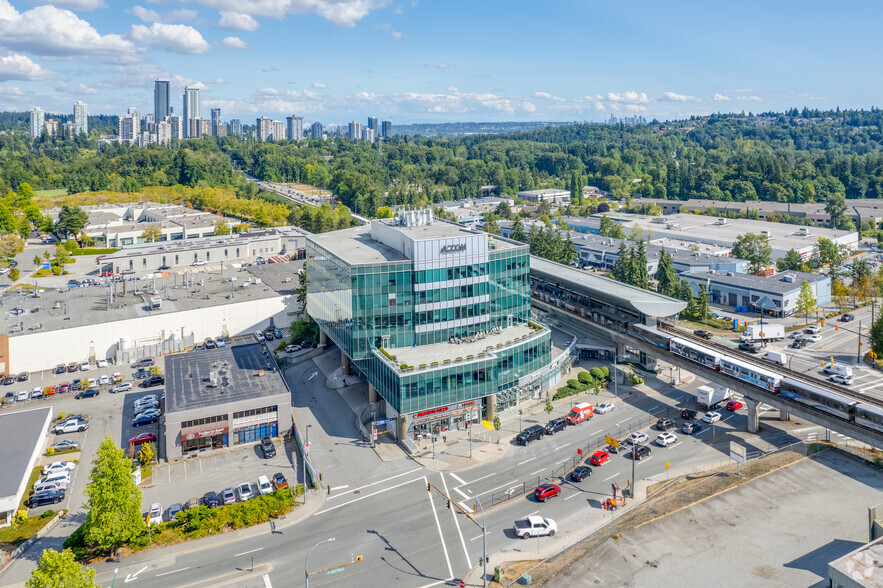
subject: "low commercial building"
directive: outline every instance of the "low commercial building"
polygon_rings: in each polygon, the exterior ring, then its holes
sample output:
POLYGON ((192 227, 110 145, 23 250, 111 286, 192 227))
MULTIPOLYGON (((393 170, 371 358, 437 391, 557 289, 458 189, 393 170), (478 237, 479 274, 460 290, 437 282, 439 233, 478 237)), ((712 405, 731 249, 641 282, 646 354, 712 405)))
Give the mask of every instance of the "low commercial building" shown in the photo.
POLYGON ((173 459, 199 452, 259 442, 262 437, 275 437, 291 428, 291 394, 276 367, 275 360, 265 346, 254 343, 173 355, 165 358, 165 412, 162 433, 167 459, 173 459))
POLYGON ((0 490, 0 527, 10 526, 23 498, 28 490, 27 486, 31 472, 39 458, 52 417, 52 407, 45 406, 40 408, 0 414, 0 490))
POLYGON ((770 276, 758 276, 749 274, 709 270, 688 272, 682 275, 691 285, 697 295, 701 285, 705 285, 711 302, 734 307, 747 307, 752 312, 761 312, 765 315, 777 317, 786 317, 794 314, 797 310, 797 301, 804 280, 808 283, 812 291, 817 307, 831 303, 831 280, 829 276, 793 271, 787 271, 770 276))
POLYGON ((567 206, 570 202, 570 192, 566 190, 552 189, 539 189, 537 190, 530 190, 517 192, 517 197, 529 203, 538 204, 546 202, 553 206, 567 206))

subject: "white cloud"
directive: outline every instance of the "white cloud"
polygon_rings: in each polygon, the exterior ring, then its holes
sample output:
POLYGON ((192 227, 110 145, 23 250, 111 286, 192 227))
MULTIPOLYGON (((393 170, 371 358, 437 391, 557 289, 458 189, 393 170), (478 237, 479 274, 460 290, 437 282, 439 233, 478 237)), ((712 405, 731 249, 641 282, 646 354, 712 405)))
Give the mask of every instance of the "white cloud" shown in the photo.
POLYGON ((87 22, 81 19, 72 12, 47 5, 39 6, 20 14, 7 0, 0 0, 0 38, 5 48, 22 50, 43 56, 51 56, 70 57, 80 55, 109 55, 117 58, 133 54, 136 50, 135 45, 130 41, 116 34, 101 35, 87 22))
POLYGON ((650 102, 650 101, 645 93, 639 93, 631 91, 620 93, 609 92, 607 96, 607 101, 612 102, 627 104, 645 104, 650 102))
POLYGON ((393 39, 397 41, 401 40, 402 38, 402 33, 397 31, 393 31, 392 34, 393 39))
POLYGON ((730 97, 719 93, 715 93, 713 99, 716 101, 728 101, 732 99, 730 97))
POLYGON ((449 92, 456 93, 459 91, 457 87, 453 86, 449 86, 448 89, 449 92))
POLYGON ((87 11, 106 7, 107 5, 104 0, 31 0, 34 2, 39 2, 40 4, 58 6, 71 9, 87 11))
POLYGON ((440 69, 452 69, 458 67, 454 64, 448 63, 439 63, 434 66, 440 69))
POLYGON ((216 78, 216 79, 206 83, 208 83, 214 85, 224 85, 228 83, 227 81, 221 78, 216 78))
POLYGON ((672 92, 664 92, 662 97, 659 99, 660 101, 681 102, 700 102, 700 99, 689 95, 679 94, 672 92))
POLYGON ((195 0, 198 4, 224 11, 233 11, 254 16, 263 16, 282 19, 289 14, 300 14, 313 13, 339 26, 353 27, 360 20, 375 10, 388 4, 390 0, 195 0))
POLYGON ((0 86, 0 97, 4 97, 17 98, 25 96, 24 92, 19 88, 10 86, 6 87, 0 86))
POLYGON ((209 50, 210 46, 196 29, 188 25, 155 23, 149 27, 142 25, 133 25, 129 36, 134 40, 159 50, 181 54, 194 55, 204 53, 209 50))
POLYGON ((221 41, 221 46, 230 49, 250 50, 251 49, 250 45, 238 37, 232 36, 228 36, 221 41))
POLYGON ((166 23, 186 21, 194 19, 198 14, 197 10, 187 9, 179 9, 173 10, 164 15, 154 10, 148 9, 136 4, 129 12, 144 22, 151 23, 158 22, 162 22, 166 23))
POLYGON ((218 26, 225 29, 231 30, 254 31, 259 27, 259 23, 249 14, 231 11, 222 11, 220 20, 218 26))
POLYGON ((38 64, 32 61, 29 57, 14 53, 10 53, 0 58, 0 81, 19 80, 42 80, 51 77, 51 73, 45 70, 38 64))
POLYGON ((543 92, 537 91, 539 92, 534 92, 533 97, 536 98, 547 100, 555 102, 565 102, 566 100, 562 98, 547 92, 543 92))
POLYGON ((530 102, 524 101, 521 106, 527 112, 532 113, 536 111, 536 106, 530 102))
POLYGON ((93 87, 86 86, 83 84, 79 84, 71 93, 77 95, 91 95, 98 94, 99 90, 93 87))
POLYGON ((158 12, 143 7, 139 5, 137 5, 128 11, 142 21, 151 23, 161 21, 161 16, 158 12))
POLYGON ((753 95, 749 95, 747 96, 740 96, 736 98, 737 100, 742 101, 761 101, 761 98, 757 96, 753 95))

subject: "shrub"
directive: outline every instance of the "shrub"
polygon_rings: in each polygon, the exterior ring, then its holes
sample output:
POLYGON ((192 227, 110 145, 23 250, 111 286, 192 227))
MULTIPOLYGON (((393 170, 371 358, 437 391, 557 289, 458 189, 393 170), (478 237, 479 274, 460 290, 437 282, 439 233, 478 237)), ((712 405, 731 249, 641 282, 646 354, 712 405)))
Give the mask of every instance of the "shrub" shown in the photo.
POLYGON ((17 268, 12 268, 9 272, 9 276, 12 281, 14 282, 18 280, 20 276, 20 270, 17 268))
POLYGON ((605 379, 609 379, 610 377, 610 371, 608 367, 604 366, 599 368, 602 373, 602 377, 605 379))
POLYGON ((567 386, 571 388, 579 390, 580 388, 581 390, 582 385, 579 380, 575 379, 569 379, 567 382, 567 386))
POLYGON ((50 456, 54 455, 55 451, 56 450, 52 447, 49 447, 46 452, 47 457, 48 456, 50 456))
POLYGON ((590 373, 592 378, 596 380, 600 380, 604 378, 604 377, 603 373, 601 369, 597 367, 593 367, 595 368, 591 368, 590 373))
POLYGON ((580 372, 578 375, 578 380, 582 383, 588 385, 592 384, 594 374, 590 374, 589 372, 580 372))

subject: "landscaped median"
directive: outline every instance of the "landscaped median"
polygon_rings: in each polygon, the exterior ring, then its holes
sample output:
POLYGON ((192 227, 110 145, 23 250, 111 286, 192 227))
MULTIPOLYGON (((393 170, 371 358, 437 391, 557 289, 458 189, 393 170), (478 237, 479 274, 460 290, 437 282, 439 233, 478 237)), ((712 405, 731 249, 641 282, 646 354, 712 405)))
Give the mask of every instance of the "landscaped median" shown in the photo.
MULTIPOLYGON (((146 550, 181 543, 248 527, 267 522, 285 515, 297 505, 291 489, 281 489, 266 495, 259 496, 247 501, 213 508, 200 506, 178 513, 175 520, 153 525, 149 528, 144 524, 143 531, 117 550, 117 555, 126 556, 146 550)), ((80 527, 64 542, 64 549, 72 549, 78 561, 85 563, 97 561, 113 554, 109 551, 96 545, 86 545, 84 527, 80 527)))

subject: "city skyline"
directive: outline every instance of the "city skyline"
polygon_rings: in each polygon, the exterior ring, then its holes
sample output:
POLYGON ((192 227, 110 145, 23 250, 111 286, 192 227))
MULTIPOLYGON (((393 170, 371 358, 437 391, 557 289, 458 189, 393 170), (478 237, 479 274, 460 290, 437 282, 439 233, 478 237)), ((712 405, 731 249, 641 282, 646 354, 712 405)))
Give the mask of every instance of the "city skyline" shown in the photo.
MULTIPOLYGON (((453 0, 442 5, 409 1, 319 0, 310 3, 213 0, 183 0, 177 4, 58 0, 38 6, 26 0, 0 0, 0 44, 7 54, 0 57, 0 110, 27 111, 38 105, 46 112, 67 112, 74 101, 83 99, 93 113, 118 114, 134 104, 142 113, 152 110, 150 87, 155 79, 171 81, 171 106, 185 86, 200 89, 203 108, 221 108, 231 119, 252 120, 264 115, 280 119, 295 113, 307 120, 338 121, 361 120, 366 113, 404 123, 419 122, 527 120, 604 122, 610 115, 670 119, 721 111, 780 111, 790 107, 833 108, 870 108, 879 96, 879 84, 873 76, 849 76, 851 70, 871 66, 879 41, 872 30, 873 16, 849 23, 850 34, 835 46, 814 41, 847 24, 843 15, 818 20, 802 13, 802 5, 790 1, 770 6, 749 0, 736 7, 715 6, 699 12, 682 0, 660 6, 640 0, 621 14, 608 7, 561 0, 544 7, 517 1, 503 13, 496 7, 453 0), (294 52, 285 32, 294 30, 303 41, 294 52), (687 55, 691 67, 676 67, 687 55)), ((867 10, 879 13, 881 9, 869 3, 867 10)))

